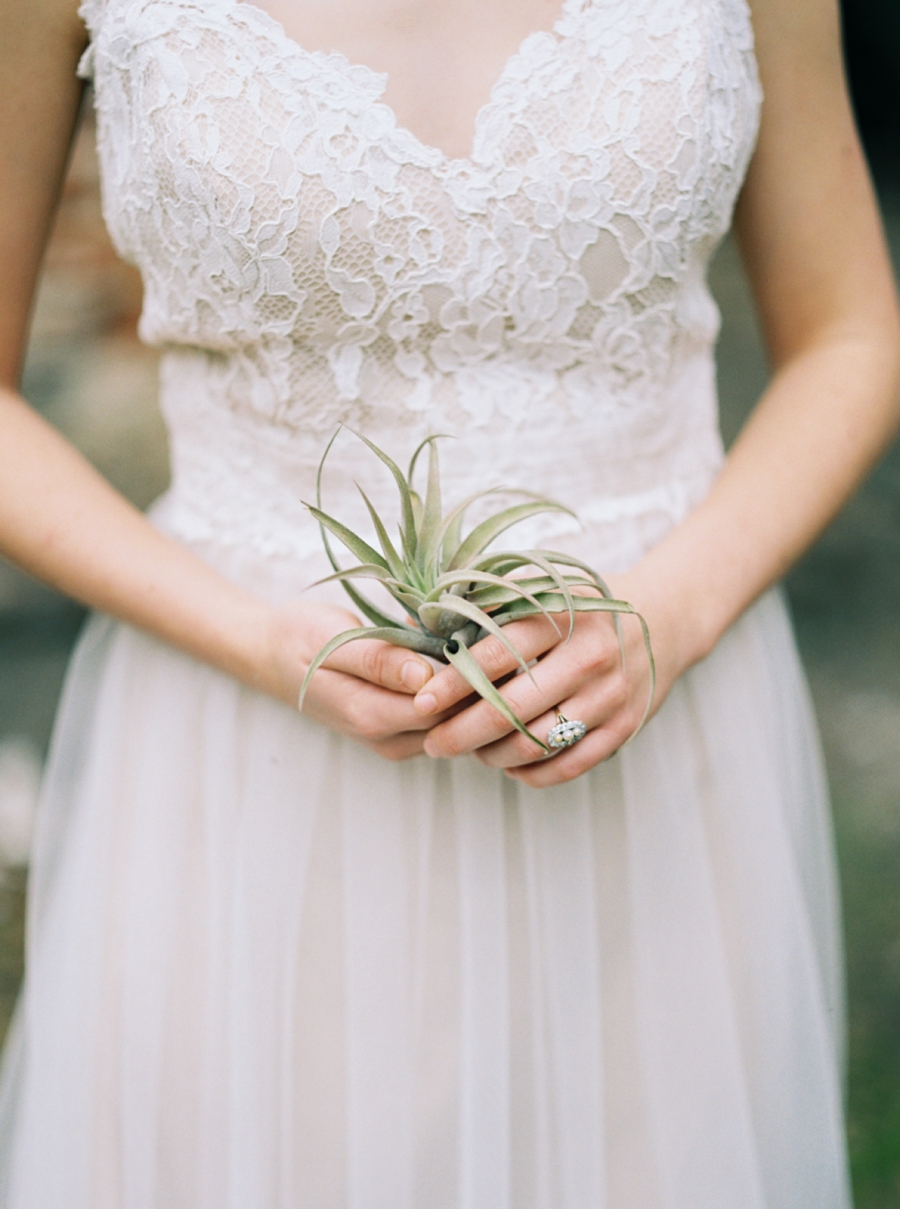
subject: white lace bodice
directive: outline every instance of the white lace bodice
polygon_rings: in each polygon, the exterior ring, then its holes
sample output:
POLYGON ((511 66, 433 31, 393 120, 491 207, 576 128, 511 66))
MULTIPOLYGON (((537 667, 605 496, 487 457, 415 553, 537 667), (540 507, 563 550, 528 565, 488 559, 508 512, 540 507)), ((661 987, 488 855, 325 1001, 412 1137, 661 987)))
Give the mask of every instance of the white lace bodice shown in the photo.
MULTIPOLYGON (((633 559, 705 493, 721 461, 712 358, 718 315, 704 283, 708 257, 727 226, 756 135, 759 93, 746 0, 567 0, 552 31, 532 34, 509 60, 478 117, 471 157, 451 160, 401 127, 381 98, 386 77, 335 54, 305 51, 260 9, 238 0, 85 0, 81 8, 93 40, 81 68, 95 83, 106 218, 120 252, 140 267, 146 287, 141 336, 164 349, 161 402, 171 434, 173 479, 162 522, 181 537, 290 558, 306 556, 320 540, 301 502, 312 497, 317 459, 339 421, 365 433, 401 460, 427 432, 449 432, 460 440, 441 446, 449 497, 501 483, 540 489, 570 504, 599 535, 607 569, 633 559)), ((334 457, 329 501, 344 518, 358 516, 350 482, 361 479, 379 504, 380 468, 361 445, 346 437, 334 457)), ((547 541, 569 523, 555 517, 530 535, 547 541)))

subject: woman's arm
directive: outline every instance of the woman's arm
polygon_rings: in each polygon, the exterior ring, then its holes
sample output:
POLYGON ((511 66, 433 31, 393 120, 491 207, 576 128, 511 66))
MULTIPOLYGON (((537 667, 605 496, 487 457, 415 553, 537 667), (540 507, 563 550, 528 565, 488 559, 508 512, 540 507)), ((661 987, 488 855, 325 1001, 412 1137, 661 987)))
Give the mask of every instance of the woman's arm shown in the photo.
MULTIPOLYGON (((613 580, 614 591, 631 601, 648 619, 659 671, 658 704, 678 675, 708 653, 736 617, 795 561, 839 509, 889 441, 900 418, 900 322, 891 271, 872 189, 850 111, 841 58, 836 0, 752 0, 752 10, 765 100, 759 141, 735 218, 738 238, 756 296, 773 367, 772 382, 731 451, 723 471, 707 500, 630 572, 613 580)), ((633 634, 629 676, 623 676, 611 627, 596 615, 580 615, 572 642, 549 653, 536 672, 539 689, 522 676, 504 690, 521 716, 545 731, 553 721, 552 708, 562 701, 565 715, 584 718, 593 729, 578 745, 547 762, 535 764, 535 746, 508 727, 487 704, 478 704, 432 730, 425 750, 437 757, 478 749, 482 759, 537 787, 568 780, 612 754, 628 738, 639 720, 646 691, 645 663, 633 634)), ((466 690, 450 669, 433 679, 416 699, 422 712, 452 706, 466 690)), ((518 623, 517 643, 530 658, 550 649, 556 638, 545 622, 518 623)), ((511 662, 490 638, 482 644, 484 666, 494 679, 512 670, 511 662)))
MULTIPOLYGON (((61 187, 82 97, 75 69, 86 38, 75 0, 29 0, 25 3, 0 5, 0 506, 0 552, 40 578, 85 603, 145 629, 255 687, 295 705, 305 669, 321 645, 336 632, 359 623, 345 610, 313 602, 277 610, 222 578, 184 548, 164 536, 107 484, 91 466, 23 401, 16 391, 37 277, 61 187)), ((427 722, 413 710, 411 695, 432 673, 426 660, 386 644, 364 642, 341 649, 311 684, 307 713, 393 758, 420 751, 427 722)))
POLYGON ((753 11, 760 70, 765 97, 759 142, 737 210, 736 233, 754 291, 773 368, 773 382, 734 445, 714 492, 665 548, 651 554, 646 576, 667 577, 674 562, 687 554, 703 579, 702 593, 691 603, 703 619, 698 654, 702 655, 750 602, 788 569, 838 511, 891 439, 900 418, 900 326, 892 272, 872 187, 851 114, 841 60, 837 5, 831 1, 812 4, 799 0, 754 0, 753 11))

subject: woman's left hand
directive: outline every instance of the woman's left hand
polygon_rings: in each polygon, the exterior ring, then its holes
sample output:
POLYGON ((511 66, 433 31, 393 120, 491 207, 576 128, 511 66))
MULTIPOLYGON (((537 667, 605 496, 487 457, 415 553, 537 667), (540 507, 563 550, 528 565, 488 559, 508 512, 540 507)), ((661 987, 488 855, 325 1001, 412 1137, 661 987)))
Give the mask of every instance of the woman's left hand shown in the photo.
MULTIPOLYGON (((613 755, 636 731, 644 714, 650 690, 649 664, 640 626, 635 618, 620 614, 625 648, 624 666, 614 625, 608 613, 577 613, 572 637, 566 644, 546 618, 536 617, 509 625, 505 630, 526 661, 537 659, 530 676, 521 673, 504 684, 500 691, 535 736, 545 739, 559 711, 568 719, 583 720, 588 734, 574 745, 548 757, 537 745, 516 730, 490 704, 480 699, 430 731, 424 747, 430 757, 453 757, 473 752, 484 764, 504 770, 510 776, 533 787, 545 787, 569 781, 613 755)), ((414 705, 425 715, 451 709, 472 695, 471 686, 451 667, 438 672, 418 694, 414 705)), ((491 636, 472 647, 472 653, 493 682, 515 671, 517 665, 507 649, 491 636)), ((665 660, 659 660, 652 622, 651 639, 657 659, 657 684, 653 709, 659 706, 674 678, 665 660)), ((556 621, 564 637, 570 621, 567 615, 556 615, 556 621)), ((618 579, 613 592, 625 595, 627 576, 618 579)))

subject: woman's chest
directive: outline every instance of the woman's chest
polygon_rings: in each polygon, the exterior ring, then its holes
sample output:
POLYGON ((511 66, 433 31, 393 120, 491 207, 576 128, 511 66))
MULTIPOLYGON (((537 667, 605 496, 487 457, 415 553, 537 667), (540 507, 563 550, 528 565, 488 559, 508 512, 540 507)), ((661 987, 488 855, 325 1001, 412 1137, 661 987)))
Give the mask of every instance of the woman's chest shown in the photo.
POLYGON ((399 124, 413 132, 422 144, 441 149, 448 159, 465 158, 471 154, 476 117, 511 60, 532 33, 553 32, 566 4, 565 0, 411 0, 252 0, 280 24, 288 38, 307 50, 336 51, 350 63, 364 64, 385 77, 383 101, 395 113, 399 124))
MULTIPOLYGON (((477 117, 471 156, 452 160, 404 127, 383 99, 385 77, 340 55, 306 51, 259 9, 237 0, 94 0, 104 6, 93 49, 108 218, 120 248, 152 278, 159 271, 182 280, 187 297, 197 276, 218 283, 216 301, 250 297, 265 322, 294 332, 300 312, 314 315, 320 331, 328 295, 340 298, 334 326, 366 321, 402 296, 431 297, 430 315, 493 298, 486 321, 493 325, 515 296, 531 318, 555 319, 561 333, 585 303, 596 309, 666 278, 670 288, 686 274, 696 245, 707 246, 725 229, 755 135, 759 97, 745 0, 566 0, 553 29, 533 34, 505 63, 477 117), (320 298, 312 312, 295 301, 320 298)), ((401 307, 394 327, 410 320, 401 307)))

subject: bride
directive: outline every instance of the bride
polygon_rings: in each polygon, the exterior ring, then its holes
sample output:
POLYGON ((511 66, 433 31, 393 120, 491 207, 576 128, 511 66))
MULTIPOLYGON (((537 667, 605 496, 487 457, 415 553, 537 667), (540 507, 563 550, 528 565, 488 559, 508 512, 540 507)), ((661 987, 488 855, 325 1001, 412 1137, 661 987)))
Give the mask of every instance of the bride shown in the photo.
MULTIPOLYGON (((896 425, 900 330, 888 262, 843 83, 835 0, 111 0, 34 0, 0 9, 0 552, 96 610, 71 665, 44 783, 31 879, 26 983, 5 1055, 0 1140, 6 1202, 26 1206, 573 1205, 832 1206, 848 1200, 841 1108, 842 995, 836 894, 819 747, 777 580, 831 518, 884 447, 896 425), (526 678, 490 636, 472 650, 534 735, 546 737, 560 712, 585 724, 587 735, 548 758, 448 668, 372 639, 343 646, 314 677, 300 714, 303 674, 324 641, 357 621, 340 590, 302 591, 328 570, 310 502, 323 449, 341 423, 403 461, 428 434, 446 433, 444 489, 450 503, 500 483, 550 495, 577 511, 525 522, 515 545, 553 547, 584 558, 647 618, 658 672, 653 718, 631 745, 649 689, 640 628, 625 626, 625 662, 608 618, 581 613, 567 646, 540 617, 508 627, 534 671, 526 678), (118 248, 144 275, 143 339, 162 348, 161 403, 171 435, 172 487, 146 518, 133 510, 15 393, 32 297, 86 78, 95 86, 106 219, 118 248), (771 354, 772 383, 726 460, 717 431, 712 353, 718 322, 704 270, 734 211, 771 354)), ((364 527, 354 479, 387 511, 393 486, 365 445, 342 431, 323 484, 328 511, 364 527)))

